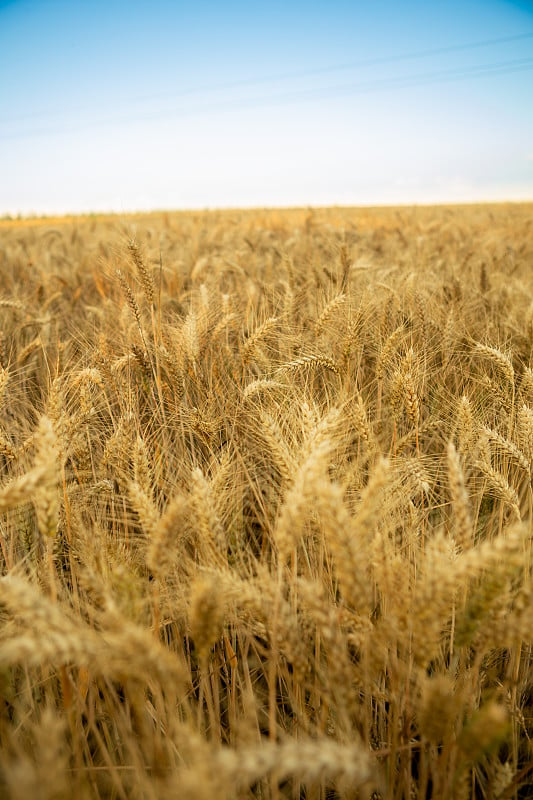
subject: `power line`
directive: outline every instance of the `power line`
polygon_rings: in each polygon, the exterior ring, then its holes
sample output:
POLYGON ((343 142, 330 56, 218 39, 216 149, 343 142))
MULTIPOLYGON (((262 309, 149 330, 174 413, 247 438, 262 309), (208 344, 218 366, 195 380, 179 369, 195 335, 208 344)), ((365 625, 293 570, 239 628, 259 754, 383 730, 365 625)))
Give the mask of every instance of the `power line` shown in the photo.
MULTIPOLYGON (((164 99, 176 99, 240 88, 259 86, 269 83, 328 74, 355 69, 427 58, 435 56, 471 50, 532 39, 533 31, 521 34, 435 48, 387 56, 383 56, 341 64, 282 73, 207 86, 192 87, 176 92, 155 93, 131 98, 127 101, 129 107, 134 104, 149 101, 164 99)), ((51 117, 84 110, 85 106, 79 106, 76 108, 64 109, 21 115, 2 121, 10 124, 20 122, 43 119, 47 119, 51 117)))
POLYGON ((377 79, 370 81, 307 89, 258 98, 251 97, 232 102, 222 101, 192 108, 169 109, 119 117, 106 118, 72 126, 29 130, 4 134, 0 134, 0 140, 19 138, 31 138, 62 133, 69 133, 90 128, 183 118, 198 115, 236 111, 296 104, 303 102, 332 99, 398 89, 411 88, 447 82, 459 82, 482 77, 491 77, 533 70, 533 57, 508 61, 476 65, 470 67, 450 69, 377 79))

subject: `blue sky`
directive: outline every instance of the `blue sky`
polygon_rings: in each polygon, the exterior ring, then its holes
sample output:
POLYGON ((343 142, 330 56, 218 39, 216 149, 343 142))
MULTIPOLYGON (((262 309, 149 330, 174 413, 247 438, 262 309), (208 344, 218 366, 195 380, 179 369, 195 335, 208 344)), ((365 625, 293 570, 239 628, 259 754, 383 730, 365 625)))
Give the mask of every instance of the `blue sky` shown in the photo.
POLYGON ((426 2, 337 2, 205 2, 118 2, 46 0, 0 1, 0 214, 56 213, 240 206, 419 203, 533 199, 533 2, 426 2))

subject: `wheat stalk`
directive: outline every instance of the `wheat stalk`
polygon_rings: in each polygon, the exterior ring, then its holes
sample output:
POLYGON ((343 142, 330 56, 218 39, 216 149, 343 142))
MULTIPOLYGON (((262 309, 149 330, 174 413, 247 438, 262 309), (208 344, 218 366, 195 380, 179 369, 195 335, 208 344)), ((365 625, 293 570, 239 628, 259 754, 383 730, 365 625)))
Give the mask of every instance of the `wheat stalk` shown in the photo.
POLYGON ((138 272, 146 298, 149 304, 152 305, 154 301, 155 289, 153 277, 145 263, 138 245, 134 238, 128 244, 128 249, 132 260, 138 272))
POLYGON ((464 550, 472 546, 473 542, 473 527, 467 492, 465 486, 463 471, 459 455, 452 441, 448 443, 447 457, 448 459, 448 475, 454 515, 454 534, 457 545, 460 550, 464 550))

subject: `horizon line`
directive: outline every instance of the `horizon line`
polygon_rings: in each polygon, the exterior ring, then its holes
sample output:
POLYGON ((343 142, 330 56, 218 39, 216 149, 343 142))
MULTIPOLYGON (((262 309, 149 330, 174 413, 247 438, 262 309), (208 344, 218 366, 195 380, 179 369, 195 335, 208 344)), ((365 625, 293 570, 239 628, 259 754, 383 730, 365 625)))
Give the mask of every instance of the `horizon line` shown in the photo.
POLYGON ((6 223, 21 221, 56 220, 76 218, 135 216, 146 216, 164 214, 210 213, 229 212, 327 210, 340 209, 385 209, 422 207, 423 208, 444 208, 470 206, 521 205, 533 204, 533 194, 530 198, 508 199, 461 200, 417 201, 358 203, 312 203, 249 205, 230 205, 226 206, 210 205, 183 207, 166 207, 96 210, 80 211, 46 212, 31 211, 27 212, 5 212, 0 214, 0 222, 6 223))

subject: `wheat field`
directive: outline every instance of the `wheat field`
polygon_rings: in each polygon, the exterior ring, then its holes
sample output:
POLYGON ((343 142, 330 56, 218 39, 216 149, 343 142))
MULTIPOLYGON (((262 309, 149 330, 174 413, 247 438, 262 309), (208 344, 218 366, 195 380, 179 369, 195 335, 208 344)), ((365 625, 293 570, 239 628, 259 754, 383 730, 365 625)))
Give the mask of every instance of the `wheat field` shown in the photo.
POLYGON ((309 799, 524 798, 533 796, 533 578, 532 574, 533 344, 533 205, 201 212, 0 222, 0 796, 16 800, 303 798, 309 799))

